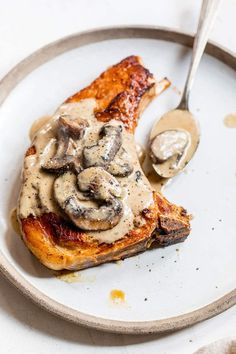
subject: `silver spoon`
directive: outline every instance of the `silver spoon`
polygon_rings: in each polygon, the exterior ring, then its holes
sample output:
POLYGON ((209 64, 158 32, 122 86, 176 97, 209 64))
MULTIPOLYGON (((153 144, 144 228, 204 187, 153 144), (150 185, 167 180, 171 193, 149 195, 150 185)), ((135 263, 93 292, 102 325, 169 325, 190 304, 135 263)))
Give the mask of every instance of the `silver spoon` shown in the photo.
POLYGON ((154 125, 150 135, 150 155, 153 163, 153 167, 158 175, 165 178, 169 178, 174 176, 182 170, 192 158, 198 146, 200 138, 200 132, 198 124, 189 109, 189 96, 201 58, 203 54, 208 38, 215 19, 220 0, 203 0, 199 20, 197 31, 193 45, 192 57, 190 67, 188 73, 186 82, 180 103, 177 108, 163 115, 154 125))

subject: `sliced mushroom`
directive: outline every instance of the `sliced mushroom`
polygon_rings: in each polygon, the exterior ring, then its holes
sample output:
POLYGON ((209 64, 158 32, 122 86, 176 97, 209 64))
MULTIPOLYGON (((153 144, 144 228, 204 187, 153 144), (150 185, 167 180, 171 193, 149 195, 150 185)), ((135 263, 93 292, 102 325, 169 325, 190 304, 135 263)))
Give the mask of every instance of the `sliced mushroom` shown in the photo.
POLYGON ((111 197, 121 197, 121 188, 119 183, 116 178, 113 177, 110 173, 106 172, 103 168, 97 167, 91 167, 82 171, 78 176, 78 184, 80 191, 85 192, 89 192, 93 199, 107 201, 111 199, 111 197))
POLYGON ((73 139, 80 139, 84 136, 85 130, 85 128, 89 126, 89 124, 87 120, 81 118, 71 119, 70 116, 66 115, 61 115, 58 122, 60 128, 60 126, 64 128, 69 136, 73 139))
POLYGON ((91 231, 104 231, 112 228, 117 225, 121 218, 123 214, 123 209, 121 201, 117 199, 112 199, 104 205, 98 208, 86 208, 78 205, 77 200, 73 197, 69 197, 66 202, 65 210, 68 215, 74 223, 75 225, 84 230, 91 231))
POLYGON ((107 170, 108 170, 108 172, 115 176, 122 177, 123 177, 127 176, 131 174, 133 170, 133 165, 130 156, 127 152, 122 146, 119 151, 117 153, 113 161, 111 161, 111 162, 107 170))
POLYGON ((182 160, 190 144, 191 140, 190 134, 186 131, 182 130, 167 130, 154 137, 151 142, 150 149, 150 156, 153 162, 153 167, 159 176, 166 178, 172 177, 177 173, 175 171, 179 168, 182 160))
POLYGON ((96 145, 88 146, 84 148, 83 153, 83 158, 85 167, 99 166, 105 168, 114 158, 121 146, 122 142, 122 125, 117 126, 109 125, 108 124, 103 126, 100 132, 100 136, 101 138, 96 145))
POLYGON ((161 163, 172 157, 174 155, 182 155, 185 149, 189 142, 189 134, 186 132, 182 130, 167 130, 157 135, 152 141, 150 146, 151 152, 151 157, 154 163, 161 163))
POLYGON ((76 226, 84 230, 90 230, 97 231, 110 229, 117 225, 123 214, 123 205, 120 199, 118 199, 121 195, 121 189, 117 180, 111 175, 103 169, 98 167, 91 167, 81 172, 78 176, 71 172, 67 172, 57 178, 54 184, 54 196, 60 206, 65 212, 76 226), (94 205, 86 205, 86 203, 92 204, 89 202, 81 201, 80 194, 78 191, 78 186, 81 193, 88 193, 93 201, 94 205))
POLYGON ((71 152, 71 139, 80 139, 84 136, 85 129, 88 125, 87 121, 79 118, 74 120, 70 119, 69 117, 64 115, 59 118, 58 121, 57 144, 57 150, 55 155, 42 165, 42 168, 51 172, 59 173, 74 168, 78 171, 81 170, 79 161, 75 157, 71 152))

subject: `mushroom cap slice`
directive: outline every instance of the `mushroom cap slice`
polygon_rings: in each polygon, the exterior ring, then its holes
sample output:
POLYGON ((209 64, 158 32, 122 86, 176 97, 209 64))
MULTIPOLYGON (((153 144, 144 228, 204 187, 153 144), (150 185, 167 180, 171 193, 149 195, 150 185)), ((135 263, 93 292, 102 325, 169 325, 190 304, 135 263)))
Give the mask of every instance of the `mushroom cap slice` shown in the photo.
POLYGON ((46 162, 43 166, 42 164, 43 169, 47 170, 48 172, 57 173, 63 173, 73 168, 74 163, 74 156, 70 155, 66 155, 68 156, 59 157, 55 157, 46 162))
POLYGON ((76 226, 84 230, 90 230, 97 231, 106 230, 111 228, 118 224, 123 214, 123 203, 119 198, 121 195, 121 189, 117 180, 111 175, 103 169, 98 167, 92 167, 83 171, 77 176, 71 172, 67 172, 57 178, 54 183, 54 196, 59 205, 64 211, 76 226), (80 193, 81 192, 89 193, 93 202, 81 200, 80 193))
POLYGON ((132 161, 129 154, 127 152, 122 146, 119 151, 117 153, 113 161, 112 160, 108 168, 108 172, 115 176, 120 177, 124 177, 130 175, 133 171, 133 166, 132 161))
POLYGON ((103 205, 98 208, 86 208, 79 205, 75 197, 70 197, 67 201, 65 208, 67 214, 76 226, 84 230, 97 231, 104 231, 112 228, 117 225, 121 218, 123 214, 123 207, 122 203, 119 199, 113 198, 108 202, 104 205, 103 205))
POLYGON ((102 168, 100 167, 91 167, 82 171, 78 176, 78 184, 80 191, 85 192, 89 192, 92 198, 96 200, 100 200, 109 201, 113 197, 120 197, 122 192, 121 187, 119 183, 116 178, 102 168))
POLYGON ((184 167, 183 162, 188 150, 191 143, 191 137, 189 133, 184 130, 176 129, 174 130, 167 130, 160 133, 153 138, 150 145, 150 156, 153 162, 153 167, 157 174, 161 177, 166 178, 170 178, 176 175, 177 171, 184 167))
POLYGON ((151 142, 150 147, 151 153, 151 157, 154 163, 161 163, 165 161, 175 155, 183 155, 184 151, 187 146, 189 142, 189 136, 188 132, 181 130, 167 130, 162 132, 155 136, 151 142))
POLYGON ((73 152, 73 140, 71 139, 77 140, 82 138, 84 134, 85 130, 89 123, 85 120, 80 118, 75 119, 71 119, 70 116, 63 115, 58 119, 57 142, 57 150, 54 156, 44 163, 42 164, 42 168, 50 172, 55 173, 62 173, 68 170, 73 169, 77 171, 81 170, 80 163, 76 158, 71 152, 73 152))
POLYGON ((100 133, 101 139, 99 139, 98 143, 94 145, 85 147, 83 151, 83 158, 85 167, 99 166, 105 168, 114 158, 121 146, 122 142, 122 125, 113 125, 107 124, 102 127, 100 133))
POLYGON ((59 126, 59 130, 60 128, 64 128, 66 134, 73 139, 78 140, 76 139, 80 139, 84 136, 85 130, 89 125, 89 122, 86 120, 81 118, 71 119, 69 115, 61 115, 58 121, 59 126))

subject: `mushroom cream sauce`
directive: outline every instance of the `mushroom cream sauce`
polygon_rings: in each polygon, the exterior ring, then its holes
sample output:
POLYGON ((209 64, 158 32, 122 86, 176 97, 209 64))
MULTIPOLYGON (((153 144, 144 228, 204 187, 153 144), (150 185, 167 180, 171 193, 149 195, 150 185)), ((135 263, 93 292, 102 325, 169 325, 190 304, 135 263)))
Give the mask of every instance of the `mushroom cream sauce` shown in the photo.
MULTIPOLYGON (((76 103, 63 104, 49 120, 49 118, 42 120, 42 126, 39 120, 32 126, 30 133, 32 140, 32 144, 36 149, 36 154, 25 157, 22 175, 22 186, 18 203, 17 212, 19 218, 27 218, 30 214, 37 217, 45 213, 53 212, 60 215, 64 215, 58 205, 53 194, 53 187, 56 176, 55 174, 43 171, 41 167, 43 163, 56 154, 56 147, 57 121, 61 114, 68 115, 72 120, 79 117, 87 120, 89 124, 82 139, 75 141, 76 145, 75 151, 80 152, 84 146, 90 146, 95 144, 98 140, 100 131, 105 123, 99 121, 95 118, 94 111, 96 104, 95 99, 86 99, 76 103)), ((153 191, 151 186, 141 169, 138 158, 133 134, 127 132, 124 126, 123 126, 122 137, 122 146, 130 156, 134 168, 132 173, 126 177, 116 177, 122 189, 121 199, 123 204, 124 213, 119 223, 111 229, 104 231, 83 231, 91 236, 100 242, 112 243, 121 238, 135 226, 142 225, 145 221, 140 214, 142 210, 150 206, 153 201, 153 191)), ((94 201, 79 201, 86 207, 94 206, 94 201)), ((109 125, 124 125, 121 121, 111 120, 109 125)))

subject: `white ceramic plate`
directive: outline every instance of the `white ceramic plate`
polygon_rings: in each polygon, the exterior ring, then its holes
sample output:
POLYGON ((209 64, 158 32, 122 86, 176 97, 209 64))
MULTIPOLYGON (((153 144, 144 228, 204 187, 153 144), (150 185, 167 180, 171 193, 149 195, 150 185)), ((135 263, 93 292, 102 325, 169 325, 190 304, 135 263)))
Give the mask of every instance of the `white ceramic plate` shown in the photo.
MULTIPOLYGON (((153 102, 143 114, 136 132, 136 141, 145 145, 152 125, 157 118, 177 105, 180 99, 178 91, 183 87, 191 51, 180 44, 154 39, 156 37, 191 44, 191 37, 171 31, 133 28, 97 31, 64 39, 41 50, 19 65, 0 84, 2 105, 0 109, 1 128, 0 133, 1 168, 0 173, 1 195, 0 204, 0 265, 2 270, 15 285, 40 305, 61 316, 75 322, 110 331, 132 333, 161 332, 180 328, 209 317, 224 310, 235 303, 236 263, 236 224, 235 211, 236 189, 236 129, 226 128, 223 123, 224 117, 235 110, 236 74, 230 67, 206 54, 203 58, 191 97, 190 108, 200 122, 202 134, 198 151, 184 173, 180 174, 165 190, 164 195, 173 202, 185 206, 193 216, 191 236, 183 243, 161 249, 155 249, 126 260, 120 264, 112 263, 79 272, 78 281, 73 283, 64 282, 55 277, 53 273, 42 266, 28 251, 9 225, 9 212, 16 203, 19 187, 21 165, 24 153, 29 144, 28 131, 33 121, 41 116, 53 113, 64 99, 87 85, 105 69, 131 54, 138 54, 143 58, 145 65, 159 80, 166 75, 174 85, 153 102), (125 303, 114 305, 109 298, 112 289, 119 289, 125 292, 125 303), (130 38, 99 41, 113 36, 130 38)), ((208 50, 235 67, 235 57, 213 46, 209 46, 208 50)))

